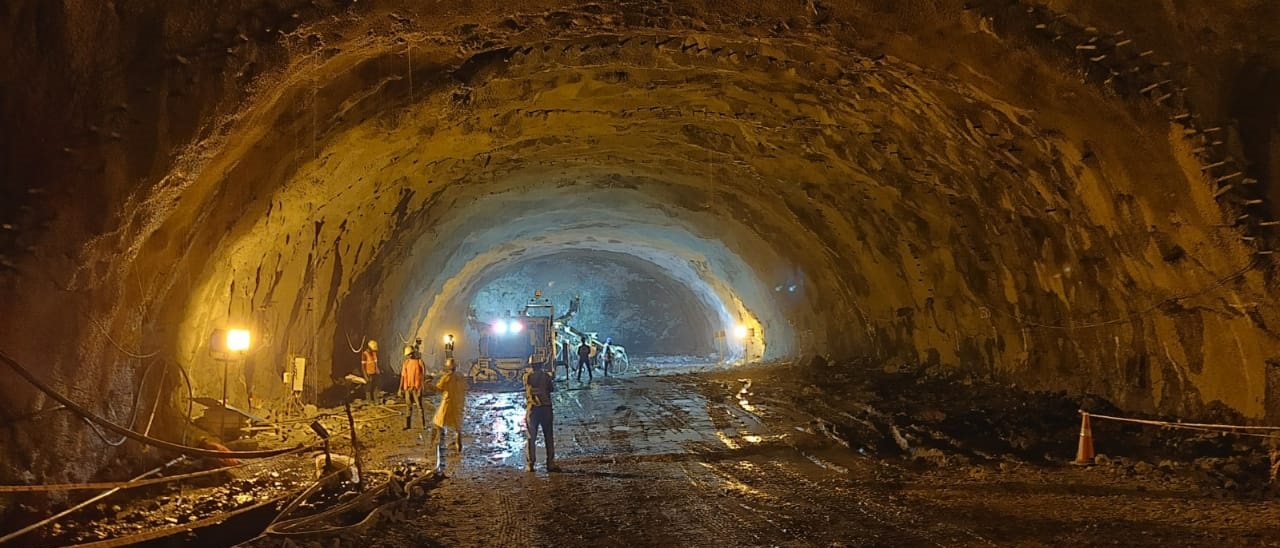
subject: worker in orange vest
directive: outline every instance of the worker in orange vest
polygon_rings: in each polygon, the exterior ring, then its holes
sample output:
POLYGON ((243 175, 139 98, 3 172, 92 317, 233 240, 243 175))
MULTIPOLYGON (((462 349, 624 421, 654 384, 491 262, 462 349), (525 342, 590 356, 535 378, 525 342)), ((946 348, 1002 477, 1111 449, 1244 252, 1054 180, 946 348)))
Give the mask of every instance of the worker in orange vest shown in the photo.
POLYGON ((445 372, 436 384, 436 389, 442 392, 442 398, 433 420, 435 427, 433 438, 436 449, 436 469, 443 469, 444 464, 443 459, 445 428, 452 429, 456 436, 454 447, 460 454, 462 449, 462 421, 468 384, 464 376, 456 373, 456 361, 452 358, 447 358, 445 365, 445 372))
POLYGON ((375 398, 378 396, 378 359, 377 355, 378 347, 376 340, 368 340, 367 347, 362 353, 361 360, 361 373, 366 382, 366 401, 369 403, 378 403, 375 398))
POLYGON ((423 429, 428 427, 425 405, 422 399, 422 392, 424 384, 425 368, 420 352, 416 348, 405 346, 405 357, 401 370, 400 392, 405 396, 408 406, 404 430, 410 430, 413 416, 413 411, 415 404, 419 407, 422 418, 423 429))

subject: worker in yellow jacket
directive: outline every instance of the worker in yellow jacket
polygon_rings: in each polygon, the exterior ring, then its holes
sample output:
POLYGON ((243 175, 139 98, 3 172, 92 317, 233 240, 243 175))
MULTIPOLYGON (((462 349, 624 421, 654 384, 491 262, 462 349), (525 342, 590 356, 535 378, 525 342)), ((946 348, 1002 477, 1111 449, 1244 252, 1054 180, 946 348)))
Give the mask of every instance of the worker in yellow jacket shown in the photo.
POLYGON ((443 456, 445 433, 445 428, 451 429, 456 435, 454 447, 461 454, 462 426, 462 421, 468 384, 465 377, 456 372, 456 362, 452 357, 446 360, 444 373, 436 384, 436 389, 442 393, 442 399, 434 417, 433 422, 436 427, 434 434, 436 450, 436 469, 442 469, 444 465, 443 456))

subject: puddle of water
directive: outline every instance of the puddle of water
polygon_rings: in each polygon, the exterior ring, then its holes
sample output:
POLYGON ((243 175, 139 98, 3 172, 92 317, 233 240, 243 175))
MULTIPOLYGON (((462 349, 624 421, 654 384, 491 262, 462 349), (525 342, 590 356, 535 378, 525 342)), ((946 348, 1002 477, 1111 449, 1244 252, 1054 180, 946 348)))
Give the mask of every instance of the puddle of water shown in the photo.
POLYGON ((525 446, 525 414, 523 393, 484 393, 475 398, 472 408, 481 416, 473 424, 484 425, 476 434, 484 460, 494 464, 499 464, 523 453, 525 446))

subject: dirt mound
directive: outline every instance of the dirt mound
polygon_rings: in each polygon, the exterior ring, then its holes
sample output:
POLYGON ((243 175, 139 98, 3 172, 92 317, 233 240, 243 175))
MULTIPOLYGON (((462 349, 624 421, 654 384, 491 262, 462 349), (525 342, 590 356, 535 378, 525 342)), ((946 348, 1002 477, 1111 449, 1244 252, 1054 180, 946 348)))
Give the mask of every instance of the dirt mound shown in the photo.
MULTIPOLYGON (((810 415, 808 430, 866 456, 901 460, 908 466, 940 467, 961 466, 1066 466, 1075 458, 1081 422, 1080 410, 1098 414, 1157 420, 1166 419, 1125 413, 1110 402, 1097 396, 1023 390, 959 372, 906 366, 885 366, 868 362, 841 362, 809 361, 802 365, 750 371, 751 381, 742 388, 751 402, 781 402, 810 415)), ((1091 421, 1099 471, 1124 477, 1153 475, 1199 487, 1250 496, 1276 496, 1272 438, 1254 435, 1235 435, 1099 420, 1091 421)), ((1208 422, 1242 425, 1249 421, 1228 409, 1210 409, 1210 416, 1196 418, 1208 422)), ((723 376, 747 376, 742 369, 723 376)))

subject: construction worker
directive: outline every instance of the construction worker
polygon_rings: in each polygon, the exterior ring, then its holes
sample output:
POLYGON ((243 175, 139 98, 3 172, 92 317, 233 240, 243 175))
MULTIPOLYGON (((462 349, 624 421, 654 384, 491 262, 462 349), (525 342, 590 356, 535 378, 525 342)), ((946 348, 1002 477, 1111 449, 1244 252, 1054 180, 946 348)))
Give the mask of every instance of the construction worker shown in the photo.
POLYGON ((378 344, 375 339, 367 342, 366 349, 362 352, 361 363, 361 373, 366 382, 366 401, 370 403, 377 403, 378 389, 377 387, 379 378, 378 369, 378 344))
POLYGON ((541 429, 546 450, 547 472, 560 471, 555 464, 553 421, 553 411, 551 394, 554 390, 554 375, 543 370, 545 364, 531 356, 528 361, 529 367, 522 376, 526 399, 526 420, 527 430, 526 471, 532 472, 536 461, 536 442, 539 430, 541 429))
POLYGON ((425 373, 425 365, 418 350, 410 346, 405 346, 404 353, 405 357, 401 370, 400 391, 406 398, 408 406, 404 430, 410 430, 413 416, 413 411, 415 404, 419 407, 422 418, 422 425, 425 430, 428 426, 426 410, 422 398, 425 373))
POLYGON ((444 467, 443 456, 445 432, 446 427, 452 429, 456 436, 454 446, 456 451, 461 453, 462 447, 462 419, 468 387, 466 379, 463 375, 456 373, 456 361, 452 358, 447 358, 444 373, 436 384, 436 389, 442 392, 442 399, 433 420, 435 428, 433 436, 436 449, 436 466, 438 470, 444 467))
POLYGON ((577 382, 581 383, 581 373, 585 367, 588 374, 588 384, 593 380, 591 359, 592 355, 592 347, 586 338, 583 338, 577 350, 578 360, 576 370, 576 376, 577 382))
POLYGON ((612 338, 607 338, 602 350, 603 358, 603 367, 604 375, 608 378, 610 369, 613 364, 614 360, 611 342, 612 338))

